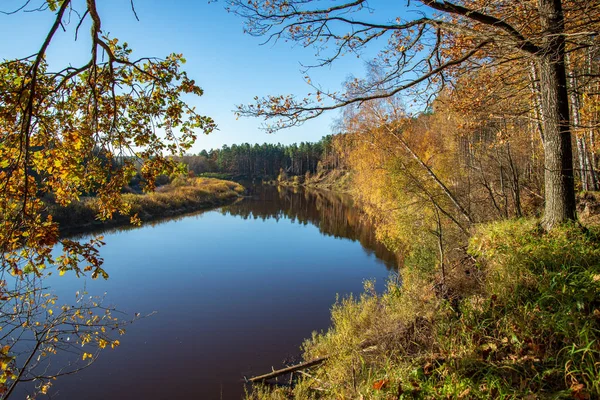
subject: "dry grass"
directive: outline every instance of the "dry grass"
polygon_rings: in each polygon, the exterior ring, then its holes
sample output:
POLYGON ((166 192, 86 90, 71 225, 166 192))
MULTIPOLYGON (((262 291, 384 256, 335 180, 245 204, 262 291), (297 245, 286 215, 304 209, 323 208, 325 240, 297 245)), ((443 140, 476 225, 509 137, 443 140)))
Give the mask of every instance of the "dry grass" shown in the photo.
POLYGON ((110 220, 102 221, 97 218, 98 212, 98 198, 85 198, 66 207, 52 206, 50 211, 55 221, 59 223, 62 234, 80 233, 104 227, 111 227, 130 223, 130 216, 136 214, 141 221, 146 221, 183 214, 224 204, 238 198, 245 191, 244 187, 234 182, 210 178, 194 178, 176 177, 171 184, 159 187, 155 192, 140 195, 136 194, 123 194, 123 200, 129 204, 131 208, 130 215, 116 215, 110 220))

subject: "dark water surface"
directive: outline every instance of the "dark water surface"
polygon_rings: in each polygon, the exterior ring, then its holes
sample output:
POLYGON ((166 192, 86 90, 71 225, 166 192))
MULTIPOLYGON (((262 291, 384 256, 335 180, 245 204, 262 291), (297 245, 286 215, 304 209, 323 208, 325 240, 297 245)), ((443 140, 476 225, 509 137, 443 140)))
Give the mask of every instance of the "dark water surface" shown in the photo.
POLYGON ((111 278, 105 282, 66 276, 52 278, 52 286, 62 298, 68 300, 85 285, 89 294, 100 295, 106 291, 107 302, 128 313, 157 313, 128 327, 126 335, 120 337, 121 346, 114 350, 105 350, 91 367, 75 375, 59 378, 51 390, 54 399, 240 399, 243 394, 242 377, 268 372, 299 356, 299 345, 315 330, 325 330, 329 325, 329 311, 338 294, 361 293, 364 279, 376 279, 380 289, 396 264, 395 257, 374 240, 373 232, 346 198, 323 192, 297 191, 258 186, 252 190, 252 196, 227 207, 135 228, 105 232, 104 265, 111 278))

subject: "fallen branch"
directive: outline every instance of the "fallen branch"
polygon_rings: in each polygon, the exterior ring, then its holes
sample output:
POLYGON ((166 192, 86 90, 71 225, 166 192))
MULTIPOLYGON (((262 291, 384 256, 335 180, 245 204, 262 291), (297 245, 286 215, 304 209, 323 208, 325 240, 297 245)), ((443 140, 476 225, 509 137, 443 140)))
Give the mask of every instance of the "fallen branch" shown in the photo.
MULTIPOLYGON (((249 378, 244 378, 246 382, 251 383, 263 382, 267 380, 298 371, 309 368, 314 366, 319 365, 331 357, 331 355, 327 355, 315 359, 290 366, 277 370, 275 370, 269 373, 249 378)), ((359 347, 361 352, 372 350, 376 346, 377 340, 368 340, 361 343, 359 347)))
POLYGON ((263 375, 252 377, 245 381, 253 383, 262 382, 269 379, 295 372, 301 370, 309 368, 320 364, 327 360, 331 356, 323 356, 325 357, 320 357, 313 360, 304 362, 281 369, 263 375))

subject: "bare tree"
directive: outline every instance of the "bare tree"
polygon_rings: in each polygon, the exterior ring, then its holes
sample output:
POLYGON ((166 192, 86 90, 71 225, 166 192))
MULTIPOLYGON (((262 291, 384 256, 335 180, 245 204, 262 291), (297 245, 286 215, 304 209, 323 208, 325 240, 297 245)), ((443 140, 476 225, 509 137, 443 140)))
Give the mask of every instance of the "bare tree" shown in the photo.
POLYGON ((543 224, 548 230, 556 225, 576 218, 574 180, 565 58, 566 45, 580 47, 598 34, 598 1, 538 0, 514 1, 500 0, 462 0, 450 1, 420 0, 416 5, 406 2, 403 15, 418 13, 416 18, 377 19, 377 13, 370 9, 366 0, 359 0, 323 7, 323 2, 302 0, 276 0, 268 2, 233 0, 230 8, 245 19, 247 31, 253 35, 266 37, 268 41, 289 40, 317 48, 317 62, 306 69, 330 65, 347 53, 357 53, 377 45, 377 39, 386 38, 386 44, 373 62, 386 72, 378 79, 367 81, 356 80, 354 86, 343 92, 326 91, 307 80, 316 91, 302 100, 291 95, 268 96, 257 100, 256 104, 239 106, 238 113, 245 116, 258 116, 274 120, 265 128, 275 130, 303 123, 328 111, 370 100, 392 96, 402 92, 410 93, 427 104, 443 89, 452 85, 456 76, 465 71, 496 66, 508 63, 518 63, 524 69, 533 64, 540 81, 531 83, 539 86, 541 118, 544 137, 545 169, 545 210, 543 224))

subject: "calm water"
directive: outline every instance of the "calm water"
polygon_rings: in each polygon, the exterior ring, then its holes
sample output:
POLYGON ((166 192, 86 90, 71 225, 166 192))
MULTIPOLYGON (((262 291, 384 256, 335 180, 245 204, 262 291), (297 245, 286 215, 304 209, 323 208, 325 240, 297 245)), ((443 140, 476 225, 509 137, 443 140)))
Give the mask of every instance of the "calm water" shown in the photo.
POLYGON ((130 326, 117 349, 104 351, 93 366, 75 375, 59 378, 52 390, 53 397, 68 399, 241 399, 243 392, 242 377, 263 373, 298 358, 300 343, 312 333, 329 327, 329 311, 338 294, 360 293, 365 279, 375 278, 381 288, 395 266, 396 257, 375 242, 372 231, 347 199, 328 193, 286 190, 269 187, 253 188, 252 196, 230 206, 134 229, 118 230, 105 233, 106 246, 102 250, 109 281, 95 281, 64 276, 51 278, 53 287, 59 295, 68 300, 84 285, 90 294, 107 293, 107 302, 128 313, 157 313, 130 326))

